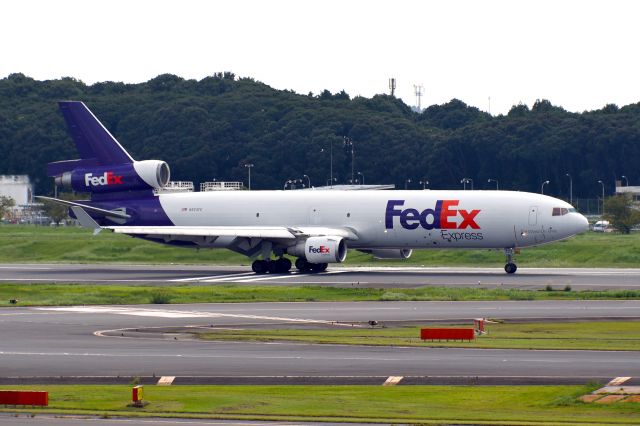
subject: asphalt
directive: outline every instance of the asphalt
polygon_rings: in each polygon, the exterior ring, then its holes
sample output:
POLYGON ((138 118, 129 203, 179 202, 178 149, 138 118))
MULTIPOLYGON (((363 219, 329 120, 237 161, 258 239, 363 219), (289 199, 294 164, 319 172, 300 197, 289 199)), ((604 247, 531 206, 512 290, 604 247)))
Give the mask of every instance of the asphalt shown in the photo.
POLYGON ((146 284, 167 285, 185 284, 211 286, 233 283, 283 286, 312 285, 346 287, 359 286, 395 288, 407 288, 425 286, 474 286, 531 289, 540 289, 549 285, 558 289, 568 286, 575 290, 640 289, 640 269, 574 268, 532 268, 520 267, 516 274, 508 275, 500 268, 433 267, 357 267, 331 266, 325 274, 301 274, 295 271, 288 274, 256 275, 246 266, 132 265, 27 264, 25 265, 0 265, 0 282, 42 283, 46 282, 142 285, 146 284))
POLYGON ((185 333, 170 331, 176 327, 234 327, 288 325, 349 327, 373 320, 385 322, 422 322, 480 317, 515 319, 571 318, 576 319, 613 318, 640 318, 640 301, 525 301, 491 302, 372 302, 217 304, 26 308, 8 308, 0 310, 0 377, 13 383, 31 378, 90 379, 145 377, 153 380, 161 376, 176 376, 177 384, 195 380, 228 383, 379 383, 387 376, 405 376, 404 384, 433 383, 437 380, 450 383, 474 382, 481 384, 497 380, 503 383, 557 383, 601 381, 620 376, 640 377, 640 351, 572 351, 488 350, 449 348, 389 347, 279 343, 209 342, 195 340, 185 333))

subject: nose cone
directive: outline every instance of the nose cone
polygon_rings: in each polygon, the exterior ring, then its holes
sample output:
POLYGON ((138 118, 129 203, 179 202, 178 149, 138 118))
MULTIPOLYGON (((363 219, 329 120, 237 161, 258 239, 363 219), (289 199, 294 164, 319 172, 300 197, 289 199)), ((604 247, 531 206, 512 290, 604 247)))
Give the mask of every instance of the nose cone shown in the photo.
POLYGON ((577 213, 575 213, 571 216, 573 216, 572 220, 573 222, 574 234, 577 234, 585 232, 589 230, 589 223, 586 217, 581 214, 577 213))

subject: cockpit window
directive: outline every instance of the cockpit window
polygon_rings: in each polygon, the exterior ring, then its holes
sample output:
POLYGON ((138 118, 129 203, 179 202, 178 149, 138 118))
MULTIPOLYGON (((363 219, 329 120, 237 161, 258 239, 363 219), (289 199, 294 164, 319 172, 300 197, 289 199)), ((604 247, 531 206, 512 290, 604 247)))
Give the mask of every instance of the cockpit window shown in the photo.
POLYGON ((556 207, 554 207, 552 211, 552 216, 563 216, 569 213, 570 210, 575 211, 575 209, 571 209, 556 207))

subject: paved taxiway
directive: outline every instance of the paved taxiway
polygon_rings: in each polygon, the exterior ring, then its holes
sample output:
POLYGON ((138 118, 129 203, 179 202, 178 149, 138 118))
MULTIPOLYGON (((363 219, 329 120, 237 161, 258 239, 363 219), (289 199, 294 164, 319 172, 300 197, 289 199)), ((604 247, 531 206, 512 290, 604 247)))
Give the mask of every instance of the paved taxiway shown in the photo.
POLYGON ((515 275, 508 275, 500 268, 432 267, 355 267, 331 266, 327 272, 322 274, 301 274, 297 273, 270 275, 256 275, 247 267, 171 265, 89 265, 67 264, 36 264, 32 265, 0 265, 0 282, 21 282, 30 283, 47 282, 117 284, 148 284, 171 285, 179 284, 208 285, 235 283, 249 283, 257 285, 311 285, 387 287, 416 287, 428 285, 501 287, 506 288, 540 289, 550 285, 560 289, 569 284, 574 290, 621 289, 640 289, 640 269, 568 268, 531 268, 521 267, 515 275))
POLYGON ((482 317, 501 318, 640 318, 640 301, 505 301, 499 302, 380 302, 224 304, 8 308, 0 310, 0 377, 17 376, 221 376, 229 377, 286 376, 331 376, 354 377, 387 376, 502 376, 597 378, 623 376, 640 377, 640 352, 491 350, 407 347, 384 347, 274 343, 205 342, 191 339, 182 332, 172 332, 173 328, 222 326, 231 327, 296 325, 347 327, 370 320, 411 322, 429 320, 482 317), (158 333, 145 333, 146 328, 165 329, 158 333))

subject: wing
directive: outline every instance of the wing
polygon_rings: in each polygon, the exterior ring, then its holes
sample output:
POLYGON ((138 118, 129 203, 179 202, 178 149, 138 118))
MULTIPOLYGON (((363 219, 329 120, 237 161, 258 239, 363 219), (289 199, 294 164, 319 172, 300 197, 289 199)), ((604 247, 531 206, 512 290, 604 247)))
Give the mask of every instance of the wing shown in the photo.
POLYGON ((285 248, 297 244, 297 240, 303 240, 312 236, 340 236, 349 240, 358 240, 357 235, 351 230, 347 228, 313 227, 279 227, 229 226, 108 226, 103 228, 119 233, 167 244, 180 245, 187 245, 208 248, 225 248, 252 257, 265 250, 269 251, 275 247, 285 248))
POLYGON ((357 235, 351 230, 347 228, 313 227, 272 227, 264 226, 260 227, 250 226, 107 226, 102 228, 118 233, 137 236, 178 240, 182 237, 226 237, 292 240, 314 236, 339 236, 351 240, 358 240, 357 235))

